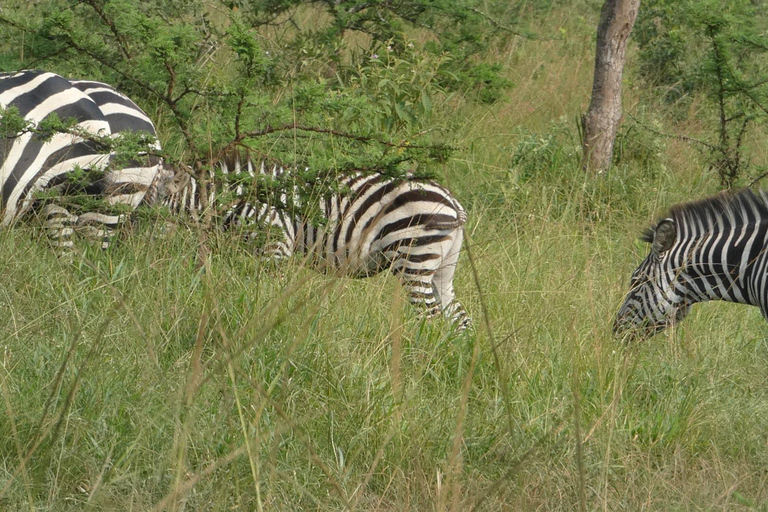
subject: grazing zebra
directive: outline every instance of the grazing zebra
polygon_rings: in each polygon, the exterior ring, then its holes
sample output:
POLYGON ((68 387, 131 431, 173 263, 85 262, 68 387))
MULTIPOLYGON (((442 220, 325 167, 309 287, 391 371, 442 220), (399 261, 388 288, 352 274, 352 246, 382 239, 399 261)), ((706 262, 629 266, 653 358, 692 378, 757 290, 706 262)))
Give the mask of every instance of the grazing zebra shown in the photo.
MULTIPOLYGON (((461 304, 454 298, 453 279, 463 239, 463 227, 467 218, 463 208, 447 189, 433 182, 411 178, 396 180, 379 174, 348 172, 339 177, 339 185, 348 193, 333 193, 317 202, 323 222, 317 225, 301 215, 291 213, 288 208, 248 202, 238 187, 232 204, 219 204, 223 226, 271 226, 279 232, 278 240, 262 247, 262 256, 277 260, 291 256, 295 252, 306 253, 315 268, 355 277, 366 277, 390 268, 395 272, 409 292, 411 303, 425 308, 428 317, 442 312, 459 330, 465 330, 471 321, 461 304)), ((200 209, 199 188, 195 179, 185 170, 176 171, 165 165, 159 172, 156 182, 147 194, 147 201, 163 205, 173 212, 194 213, 200 209)), ((290 171, 262 163, 257 171, 251 160, 244 156, 233 155, 219 162, 218 167, 223 174, 244 173, 254 176, 259 173, 280 177, 290 176, 290 171)), ((211 191, 208 204, 221 203, 211 191)), ((284 194, 281 199, 284 206, 287 198, 284 194)))
POLYGON ((746 189, 735 193, 723 193, 700 201, 673 206, 668 216, 659 222, 644 235, 643 240, 651 244, 651 252, 633 273, 631 279, 631 288, 615 320, 614 331, 623 334, 650 336, 679 321, 685 317, 694 303, 716 299, 759 306, 764 317, 768 319, 768 220, 768 193, 746 189))
MULTIPOLYGON (((35 194, 49 188, 61 196, 86 195, 104 199, 112 210, 118 204, 133 210, 141 202, 159 167, 159 159, 137 155, 137 160, 120 169, 106 170, 115 155, 103 153, 92 141, 72 133, 55 133, 47 142, 28 131, 0 141, 0 225, 8 226, 35 205, 35 194), (87 183, 73 184, 73 173, 77 168, 89 171, 104 171, 87 175, 87 183)), ((24 71, 13 74, 0 74, 0 108, 16 107, 21 115, 35 126, 51 114, 56 114, 62 120, 75 118, 77 129, 100 136, 114 136, 127 130, 148 132, 154 137, 154 127, 145 114, 130 100, 107 85, 94 82, 69 80, 53 73, 40 71, 24 71)), ((123 220, 123 215, 100 212, 95 206, 84 212, 72 213, 56 200, 48 200, 42 209, 46 228, 53 244, 66 251, 73 247, 72 234, 76 231, 88 238, 99 240, 103 248, 108 247, 114 228, 123 220)))

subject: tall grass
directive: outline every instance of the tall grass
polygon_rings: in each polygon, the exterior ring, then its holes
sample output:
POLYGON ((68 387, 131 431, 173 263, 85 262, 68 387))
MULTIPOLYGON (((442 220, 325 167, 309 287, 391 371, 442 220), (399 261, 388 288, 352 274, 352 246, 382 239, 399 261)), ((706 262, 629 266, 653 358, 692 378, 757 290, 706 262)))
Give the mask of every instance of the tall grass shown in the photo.
MULTIPOLYGON (((640 156, 650 135, 628 136, 629 156, 604 179, 589 180, 578 169, 576 119, 589 98, 593 21, 567 9, 552 12, 541 26, 563 36, 552 40, 517 40, 490 58, 504 63, 515 86, 507 102, 496 106, 456 105, 455 119, 467 119, 456 134, 464 150, 446 166, 444 180, 469 210, 468 244, 455 282, 458 296, 475 318, 475 331, 457 335, 442 321, 422 321, 409 306, 403 291, 389 275, 354 281, 305 269, 299 257, 275 269, 256 260, 236 239, 216 234, 208 258, 199 260, 199 234, 184 225, 167 237, 145 219, 107 253, 88 252, 70 262, 55 258, 31 223, 0 231, 0 395, 0 508, 11 510, 534 510, 636 510, 763 509, 768 501, 768 389, 764 372, 768 354, 764 323, 757 309, 726 304, 699 305, 683 324, 638 346, 624 347, 611 337, 610 323, 627 287, 629 274, 648 249, 635 241, 637 234, 669 204, 713 192, 718 178, 705 170, 697 154, 673 140, 653 146, 658 154, 640 156)), ((628 109, 649 105, 629 91, 628 109)))

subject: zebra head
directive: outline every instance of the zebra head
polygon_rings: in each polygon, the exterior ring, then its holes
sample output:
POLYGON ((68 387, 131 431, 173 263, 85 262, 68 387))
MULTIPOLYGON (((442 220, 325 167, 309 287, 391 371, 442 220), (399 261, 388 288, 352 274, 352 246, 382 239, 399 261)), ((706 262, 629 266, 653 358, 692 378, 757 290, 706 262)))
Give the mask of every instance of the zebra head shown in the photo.
POLYGON ((644 235, 643 240, 651 244, 651 252, 632 274, 630 284, 630 289, 616 317, 613 328, 615 334, 631 338, 652 336, 684 318, 689 311, 690 307, 683 294, 679 293, 682 274, 684 270, 684 251, 680 250, 676 224, 673 219, 668 218, 661 221, 644 235))
POLYGON ((178 195, 183 190, 188 186, 192 178, 189 170, 185 168, 179 168, 181 164, 162 164, 159 169, 145 196, 144 203, 152 205, 167 205, 173 201, 178 195))

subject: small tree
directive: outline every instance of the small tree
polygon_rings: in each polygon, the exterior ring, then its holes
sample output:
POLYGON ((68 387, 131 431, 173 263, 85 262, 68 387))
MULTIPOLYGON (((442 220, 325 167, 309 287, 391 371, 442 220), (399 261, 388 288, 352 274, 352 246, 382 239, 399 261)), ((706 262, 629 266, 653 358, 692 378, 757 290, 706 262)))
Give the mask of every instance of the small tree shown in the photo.
POLYGON ((751 163, 745 153, 744 142, 749 128, 768 119, 768 70, 765 55, 768 50, 768 41, 763 32, 768 19, 765 7, 750 0, 709 0, 701 2, 689 2, 670 0, 646 0, 635 32, 638 43, 641 75, 649 85, 660 87, 672 109, 676 104, 685 109, 689 98, 704 95, 711 107, 698 113, 712 129, 712 136, 704 139, 685 138, 705 148, 709 153, 709 165, 717 172, 723 188, 735 187, 751 163))
POLYGON ((611 165, 614 143, 622 115, 621 104, 621 87, 627 41, 631 33, 638 11, 640 0, 605 0, 602 8, 600 21, 597 31, 597 35, 594 76, 591 101, 589 108, 583 119, 582 142, 583 146, 582 167, 586 170, 594 172, 602 172, 611 165))

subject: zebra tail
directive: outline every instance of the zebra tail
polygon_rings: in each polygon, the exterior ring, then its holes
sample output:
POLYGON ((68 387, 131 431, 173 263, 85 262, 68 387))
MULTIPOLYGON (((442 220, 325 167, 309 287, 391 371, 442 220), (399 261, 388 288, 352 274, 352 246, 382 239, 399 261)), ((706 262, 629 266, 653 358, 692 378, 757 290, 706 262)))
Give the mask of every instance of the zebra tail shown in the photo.
POLYGON ((441 230, 456 229, 464 225, 467 221, 467 216, 466 212, 460 203, 456 199, 451 198, 452 203, 456 212, 457 216, 456 220, 452 221, 439 221, 431 219, 427 222, 425 227, 429 229, 439 229, 441 230))

